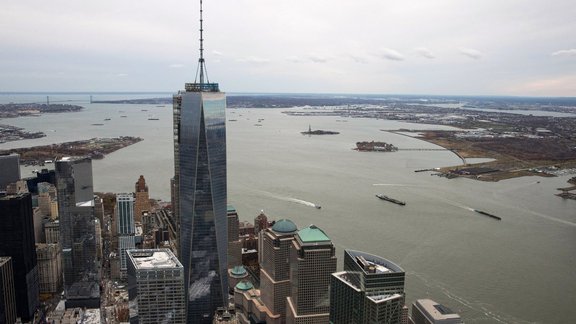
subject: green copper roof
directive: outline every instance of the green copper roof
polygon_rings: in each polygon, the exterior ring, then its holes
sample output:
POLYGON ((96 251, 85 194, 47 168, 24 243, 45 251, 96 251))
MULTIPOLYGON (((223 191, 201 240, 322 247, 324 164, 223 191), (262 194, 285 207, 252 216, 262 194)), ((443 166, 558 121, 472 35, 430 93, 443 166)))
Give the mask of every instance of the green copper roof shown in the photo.
POLYGON ((247 273, 246 269, 242 266, 234 266, 232 270, 231 271, 232 275, 238 276, 242 276, 246 274, 247 273))
POLYGON ((234 287, 240 290, 246 291, 251 289, 254 288, 254 287, 251 282, 247 281, 241 281, 234 287))
POLYGON ((302 241, 302 242, 306 243, 321 242, 325 242, 330 241, 330 238, 326 235, 324 231, 314 225, 310 225, 309 227, 303 229, 298 232, 298 235, 302 241))
POLYGON ((297 231, 297 228, 295 224, 291 221, 287 219, 283 219, 278 221, 273 225, 272 230, 276 232, 283 233, 289 233, 297 231))
POLYGON ((227 205, 227 212, 236 212, 236 210, 234 206, 232 205, 227 205))

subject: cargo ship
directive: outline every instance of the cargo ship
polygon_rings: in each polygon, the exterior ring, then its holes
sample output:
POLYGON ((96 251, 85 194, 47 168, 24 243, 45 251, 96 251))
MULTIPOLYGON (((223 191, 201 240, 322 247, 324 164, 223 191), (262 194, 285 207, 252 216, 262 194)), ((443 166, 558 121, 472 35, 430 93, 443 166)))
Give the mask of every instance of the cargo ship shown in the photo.
POLYGON ((402 201, 397 200, 389 197, 382 194, 376 194, 376 198, 377 197, 382 200, 388 201, 402 206, 406 205, 406 203, 402 201))
POLYGON ((473 210, 478 213, 489 217, 500 221, 501 219, 501 217, 479 210, 475 209, 473 210))

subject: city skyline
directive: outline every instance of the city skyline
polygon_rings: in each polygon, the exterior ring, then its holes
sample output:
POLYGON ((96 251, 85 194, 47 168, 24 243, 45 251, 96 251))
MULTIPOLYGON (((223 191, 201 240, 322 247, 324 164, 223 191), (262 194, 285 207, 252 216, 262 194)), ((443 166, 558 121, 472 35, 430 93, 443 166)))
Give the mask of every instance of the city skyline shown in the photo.
MULTIPOLYGON (((358 3, 340 1, 290 4, 260 2, 256 0, 248 3, 227 1, 204 3, 211 16, 205 27, 211 36, 205 48, 210 71, 229 92, 291 92, 486 95, 576 96, 576 78, 572 72, 576 66, 576 49, 572 41, 576 23, 572 18, 576 3, 559 0, 553 7, 540 1, 505 1, 494 4, 477 1, 463 3, 452 0, 444 0, 431 3, 411 2, 393 3, 370 1, 358 3)), ((4 72, 0 79, 0 91, 170 91, 194 74, 196 66, 196 2, 175 2, 163 7, 151 2, 140 3, 135 11, 133 4, 104 2, 90 4, 57 2, 48 7, 33 2, 5 4, 0 19, 5 27, 0 35, 4 50, 0 55, 0 67, 4 72)))

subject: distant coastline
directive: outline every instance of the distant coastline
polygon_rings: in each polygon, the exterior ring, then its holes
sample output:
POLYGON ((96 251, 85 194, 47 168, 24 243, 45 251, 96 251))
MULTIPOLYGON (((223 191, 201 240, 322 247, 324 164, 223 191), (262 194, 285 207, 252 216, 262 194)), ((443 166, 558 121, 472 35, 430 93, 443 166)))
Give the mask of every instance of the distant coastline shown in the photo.
POLYGON ((5 150, 0 150, 0 153, 5 154, 16 153, 20 155, 20 163, 24 165, 35 165, 44 166, 45 163, 50 163, 64 156, 86 156, 95 159, 103 159, 107 154, 144 140, 140 137, 122 136, 115 138, 94 138, 87 140, 77 141, 73 141, 55 144, 5 150))

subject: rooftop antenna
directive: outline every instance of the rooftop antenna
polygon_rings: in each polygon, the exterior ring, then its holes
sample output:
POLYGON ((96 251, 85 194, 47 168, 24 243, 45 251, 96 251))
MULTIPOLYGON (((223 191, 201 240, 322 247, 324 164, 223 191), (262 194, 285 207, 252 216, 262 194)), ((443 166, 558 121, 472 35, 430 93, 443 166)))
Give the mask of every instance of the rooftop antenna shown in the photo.
POLYGON ((204 76, 206 73, 206 80, 209 84, 207 72, 205 65, 205 61, 203 55, 204 48, 203 47, 203 11, 202 0, 200 0, 200 30, 199 28, 200 34, 200 57, 198 62, 198 66, 197 77, 199 76, 199 83, 200 85, 204 84, 204 76))

